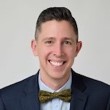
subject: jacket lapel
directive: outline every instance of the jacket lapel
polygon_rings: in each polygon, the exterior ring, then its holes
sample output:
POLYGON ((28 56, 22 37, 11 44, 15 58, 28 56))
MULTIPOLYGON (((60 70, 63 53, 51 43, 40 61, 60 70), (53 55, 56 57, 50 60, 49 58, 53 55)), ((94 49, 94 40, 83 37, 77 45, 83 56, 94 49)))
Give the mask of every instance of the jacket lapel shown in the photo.
POLYGON ((33 93, 32 94, 28 94, 29 96, 24 97, 23 99, 22 97, 21 104, 22 106, 22 110, 40 110, 39 102, 35 99, 36 97, 36 95, 32 95, 33 93))
POLYGON ((22 109, 20 110, 40 110, 40 103, 38 97, 39 90, 38 81, 38 74, 34 76, 34 77, 30 79, 27 86, 25 87, 24 92, 24 97, 22 97, 21 101, 21 105, 22 109))
POLYGON ((87 100, 87 96, 88 95, 84 94, 84 92, 86 88, 85 84, 84 83, 81 75, 77 74, 76 73, 72 71, 73 75, 72 73, 73 77, 72 75, 72 88, 71 86, 72 90, 72 99, 70 105, 70 110, 84 110, 85 105, 87 100))

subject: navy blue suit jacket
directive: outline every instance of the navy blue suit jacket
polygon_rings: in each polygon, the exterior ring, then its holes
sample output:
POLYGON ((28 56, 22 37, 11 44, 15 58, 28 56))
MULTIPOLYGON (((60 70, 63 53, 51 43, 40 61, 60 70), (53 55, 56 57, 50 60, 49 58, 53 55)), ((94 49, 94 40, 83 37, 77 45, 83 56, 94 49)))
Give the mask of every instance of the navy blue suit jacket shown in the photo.
MULTIPOLYGON (((72 99, 70 103, 70 110, 110 110, 110 86, 99 81, 94 80, 90 78, 80 75, 72 71, 73 75, 72 76, 72 87, 71 85, 72 93, 72 99)), ((39 91, 38 80, 38 74, 40 73, 37 73, 37 74, 30 77, 24 80, 10 86, 4 88, 0 90, 0 110, 40 110, 40 104, 38 96, 39 91)))

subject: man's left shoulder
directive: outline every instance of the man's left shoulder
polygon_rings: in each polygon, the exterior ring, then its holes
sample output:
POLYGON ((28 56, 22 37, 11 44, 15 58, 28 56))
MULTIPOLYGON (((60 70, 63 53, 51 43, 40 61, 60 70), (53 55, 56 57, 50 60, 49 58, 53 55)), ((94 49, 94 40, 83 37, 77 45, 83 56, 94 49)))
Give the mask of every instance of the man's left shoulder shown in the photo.
POLYGON ((84 83, 87 87, 92 89, 93 90, 100 90, 98 91, 102 90, 100 91, 106 91, 110 93, 110 85, 104 82, 97 79, 92 78, 82 75, 81 76, 82 78, 84 83))
POLYGON ((77 73, 73 71, 74 74, 72 75, 76 78, 73 79, 75 79, 78 84, 79 82, 79 85, 84 85, 82 86, 86 85, 85 86, 89 91, 89 89, 95 91, 100 91, 98 90, 105 91, 106 91, 110 93, 110 85, 104 82, 94 78, 92 78, 88 76, 82 75, 84 74, 77 73))

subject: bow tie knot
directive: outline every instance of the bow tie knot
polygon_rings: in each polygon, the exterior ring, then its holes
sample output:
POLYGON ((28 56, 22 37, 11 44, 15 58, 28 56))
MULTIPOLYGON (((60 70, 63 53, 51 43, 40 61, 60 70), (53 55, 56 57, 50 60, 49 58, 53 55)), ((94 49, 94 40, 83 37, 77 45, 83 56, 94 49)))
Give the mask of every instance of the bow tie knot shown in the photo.
POLYGON ((39 93, 39 99, 41 103, 44 103, 49 101, 55 98, 58 98, 66 102, 70 102, 71 98, 71 90, 69 89, 65 90, 64 90, 60 92, 55 92, 53 93, 41 90, 39 93))

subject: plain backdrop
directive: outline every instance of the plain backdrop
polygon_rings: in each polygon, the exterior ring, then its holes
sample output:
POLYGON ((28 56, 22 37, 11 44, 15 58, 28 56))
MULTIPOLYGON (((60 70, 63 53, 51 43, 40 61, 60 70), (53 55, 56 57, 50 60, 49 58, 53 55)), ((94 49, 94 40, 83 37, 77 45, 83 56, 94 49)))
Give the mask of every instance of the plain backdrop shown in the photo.
POLYGON ((0 0, 0 88, 7 86, 13 83, 17 82, 34 74, 38 71, 39 67, 39 65, 38 58, 35 58, 31 50, 31 41, 34 37, 35 26, 37 18, 40 12, 44 9, 51 6, 65 6, 70 9, 78 24, 79 30, 79 37, 82 42, 83 42, 83 46, 81 51, 77 57, 75 61, 75 63, 72 68, 77 72, 87 76, 104 82, 110 84, 110 0, 0 0))

